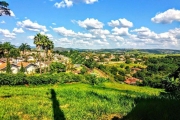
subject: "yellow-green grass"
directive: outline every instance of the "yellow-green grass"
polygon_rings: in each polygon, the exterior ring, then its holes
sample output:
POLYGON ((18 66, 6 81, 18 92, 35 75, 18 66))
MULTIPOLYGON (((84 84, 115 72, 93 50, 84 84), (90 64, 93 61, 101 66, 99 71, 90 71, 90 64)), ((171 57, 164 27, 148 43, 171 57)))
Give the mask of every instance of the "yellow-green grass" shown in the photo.
POLYGON ((103 116, 110 116, 115 114, 120 116, 124 116, 132 110, 135 105, 134 100, 139 97, 143 98, 147 98, 153 96, 158 96, 164 90, 160 89, 156 89, 145 87, 140 87, 127 85, 123 84, 113 83, 105 83, 101 85, 97 86, 92 86, 87 84, 78 83, 74 84, 53 85, 39 86, 0 86, 0 120, 14 120, 18 119, 23 120, 50 120, 58 118, 59 114, 63 118, 70 120, 89 120, 103 119, 102 115, 103 116))

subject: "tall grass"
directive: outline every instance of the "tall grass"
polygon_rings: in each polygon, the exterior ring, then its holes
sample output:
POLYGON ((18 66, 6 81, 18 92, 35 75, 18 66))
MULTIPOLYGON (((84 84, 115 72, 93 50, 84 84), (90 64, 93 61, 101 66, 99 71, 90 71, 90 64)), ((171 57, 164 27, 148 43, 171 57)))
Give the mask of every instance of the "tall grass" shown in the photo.
POLYGON ((68 120, 87 120, 92 119, 90 120, 103 119, 110 119, 114 116, 111 115, 126 116, 136 107, 136 99, 141 98, 148 98, 154 96, 159 96, 160 92, 163 92, 163 90, 159 89, 146 88, 112 83, 105 83, 101 85, 96 86, 92 86, 87 84, 76 83, 76 84, 51 85, 41 86, 31 86, 27 87, 23 86, 16 86, 12 87, 6 86, 0 86, 0 119, 5 120, 11 119, 14 120, 18 119, 23 120, 41 120, 39 119, 48 120, 56 119, 55 115, 58 114, 54 111, 59 111, 60 116, 68 120), (52 90, 54 91, 52 95, 52 90))

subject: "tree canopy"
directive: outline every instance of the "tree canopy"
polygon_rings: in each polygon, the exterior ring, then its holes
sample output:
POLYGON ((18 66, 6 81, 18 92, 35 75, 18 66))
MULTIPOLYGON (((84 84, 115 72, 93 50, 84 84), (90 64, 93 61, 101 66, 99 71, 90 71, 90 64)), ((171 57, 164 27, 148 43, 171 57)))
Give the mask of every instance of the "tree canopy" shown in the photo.
POLYGON ((5 15, 9 15, 10 16, 11 15, 10 10, 9 8, 6 8, 10 5, 5 1, 0 1, 0 16, 5 15))

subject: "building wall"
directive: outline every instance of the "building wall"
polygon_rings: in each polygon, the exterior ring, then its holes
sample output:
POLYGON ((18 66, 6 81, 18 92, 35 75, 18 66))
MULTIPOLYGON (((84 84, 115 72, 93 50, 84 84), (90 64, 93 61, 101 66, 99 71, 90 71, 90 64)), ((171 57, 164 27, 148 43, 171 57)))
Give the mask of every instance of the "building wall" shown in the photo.
POLYGON ((36 66, 30 65, 26 67, 26 73, 28 74, 35 73, 36 68, 34 67, 36 66))
POLYGON ((12 66, 11 69, 13 74, 19 73, 17 72, 19 71, 18 67, 12 66))

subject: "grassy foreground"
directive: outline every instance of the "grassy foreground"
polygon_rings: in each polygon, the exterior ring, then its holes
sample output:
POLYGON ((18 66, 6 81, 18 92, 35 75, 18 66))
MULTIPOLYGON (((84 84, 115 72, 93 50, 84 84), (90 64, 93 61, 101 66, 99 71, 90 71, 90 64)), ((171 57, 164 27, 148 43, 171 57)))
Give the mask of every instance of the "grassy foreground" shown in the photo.
MULTIPOLYGON (((55 85, 37 86, 28 86, 30 87, 22 86, 16 86, 12 87, 6 86, 0 86, 0 119, 3 120, 53 120, 51 119, 60 120, 64 119, 69 120, 87 120, 116 119, 123 117, 121 116, 127 116, 122 119, 130 119, 134 114, 134 110, 139 111, 145 106, 137 108, 136 103, 136 99, 142 98, 146 99, 153 96, 158 97, 163 90, 144 87, 131 86, 123 84, 111 83, 105 83, 101 85, 97 86, 92 86, 87 84, 77 83, 72 84, 55 85)), ((142 104, 146 106, 149 102, 151 107, 152 105, 151 101, 142 104)), ((155 108, 148 108, 152 110, 155 108)), ((140 113, 135 113, 136 114, 140 113)))

